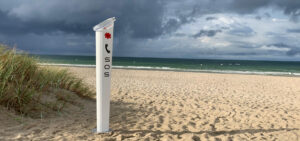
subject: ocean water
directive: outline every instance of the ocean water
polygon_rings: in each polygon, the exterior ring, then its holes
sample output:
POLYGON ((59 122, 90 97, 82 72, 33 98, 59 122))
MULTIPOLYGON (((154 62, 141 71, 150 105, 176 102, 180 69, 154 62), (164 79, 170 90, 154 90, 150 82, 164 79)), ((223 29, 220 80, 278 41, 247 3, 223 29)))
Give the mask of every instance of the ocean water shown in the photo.
MULTIPOLYGON (((208 72, 225 73, 235 73, 256 74, 279 75, 285 75, 300 76, 300 62, 288 61, 267 61, 233 60, 219 60, 197 59, 182 59, 160 58, 143 58, 121 57, 113 57, 113 68, 139 69, 159 70, 182 71, 208 72)), ((71 56, 49 55, 34 55, 38 58, 40 63, 61 65, 68 66, 95 67, 95 56, 71 56)))

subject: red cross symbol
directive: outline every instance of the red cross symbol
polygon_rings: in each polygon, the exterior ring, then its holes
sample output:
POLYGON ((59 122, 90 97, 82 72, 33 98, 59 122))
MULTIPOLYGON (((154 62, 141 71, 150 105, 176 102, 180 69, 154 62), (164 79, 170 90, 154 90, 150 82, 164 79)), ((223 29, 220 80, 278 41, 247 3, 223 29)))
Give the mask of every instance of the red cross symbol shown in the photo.
POLYGON ((105 33, 105 37, 106 39, 110 39, 111 38, 111 34, 109 33, 105 33))

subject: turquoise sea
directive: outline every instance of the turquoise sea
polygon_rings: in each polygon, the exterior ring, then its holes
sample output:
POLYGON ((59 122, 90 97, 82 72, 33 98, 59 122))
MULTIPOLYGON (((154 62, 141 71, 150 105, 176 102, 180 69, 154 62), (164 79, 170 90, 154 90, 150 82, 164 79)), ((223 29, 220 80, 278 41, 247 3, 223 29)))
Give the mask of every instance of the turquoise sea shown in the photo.
MULTIPOLYGON (((279 75, 283 75, 300 76, 300 62, 292 61, 270 61, 236 60, 219 60, 197 59, 184 59, 162 58, 144 58, 122 57, 113 57, 113 68, 139 69, 159 70, 180 71, 210 72, 223 73, 235 73, 256 74, 279 75)), ((41 63, 52 64, 68 66, 95 67, 95 56, 72 56, 50 55, 33 55, 39 59, 41 63)))

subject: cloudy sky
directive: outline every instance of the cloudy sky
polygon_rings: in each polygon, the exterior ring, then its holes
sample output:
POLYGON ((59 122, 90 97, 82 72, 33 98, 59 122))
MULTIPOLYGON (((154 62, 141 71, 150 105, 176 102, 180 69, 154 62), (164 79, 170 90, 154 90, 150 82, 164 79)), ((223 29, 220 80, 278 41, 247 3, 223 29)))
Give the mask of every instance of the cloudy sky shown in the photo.
POLYGON ((114 44, 114 56, 147 57, 192 58, 221 59, 241 59, 286 60, 300 61, 300 0, 294 0, 179 0, 67 0, 0 0, 0 42, 34 54, 86 55, 95 55, 94 32, 91 27, 110 17, 116 17, 114 44))

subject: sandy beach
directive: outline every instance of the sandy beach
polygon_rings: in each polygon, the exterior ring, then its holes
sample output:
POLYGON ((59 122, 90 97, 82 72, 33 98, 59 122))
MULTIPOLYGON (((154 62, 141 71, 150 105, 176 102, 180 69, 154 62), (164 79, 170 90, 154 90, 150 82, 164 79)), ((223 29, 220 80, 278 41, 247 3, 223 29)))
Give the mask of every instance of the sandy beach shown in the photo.
MULTIPOLYGON (((255 140, 264 140, 295 141, 300 140, 300 77, 269 76, 257 75, 225 74, 161 71, 133 70, 113 69, 112 74, 110 128, 112 132, 105 134, 93 134, 92 129, 96 127, 96 107, 95 99, 84 99, 79 97, 74 94, 73 102, 68 104, 63 111, 50 114, 46 116, 38 118, 22 117, 13 113, 0 106, 0 140, 171 140, 197 141, 208 140, 224 141, 255 140)), ((90 89, 95 89, 95 68, 65 67, 82 79, 92 88, 90 89)), ((73 93, 57 90, 57 92, 73 94, 73 93)))

